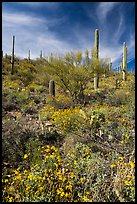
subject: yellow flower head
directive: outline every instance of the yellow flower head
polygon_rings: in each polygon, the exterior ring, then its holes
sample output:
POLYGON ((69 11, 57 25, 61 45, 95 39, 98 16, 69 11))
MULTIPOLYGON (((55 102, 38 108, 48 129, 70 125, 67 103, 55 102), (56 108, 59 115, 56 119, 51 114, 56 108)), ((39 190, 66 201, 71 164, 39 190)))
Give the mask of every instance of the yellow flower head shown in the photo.
POLYGON ((111 164, 111 166, 109 167, 113 168, 117 165, 115 164, 111 164))
POLYGON ((123 182, 127 185, 132 185, 132 181, 125 180, 127 181, 123 182))
POLYGON ((123 161, 124 159, 124 158, 120 156, 119 159, 123 161))
POLYGON ((85 196, 83 198, 84 203, 85 201, 86 203, 89 199, 85 196))
POLYGON ((72 189, 72 185, 70 184, 66 186, 66 189, 70 189, 71 190, 72 189))
POLYGON ((26 153, 24 156, 24 158, 25 160, 28 156, 26 153))
POLYGON ((135 165, 131 160, 129 163, 132 169, 133 167, 134 169, 135 165))

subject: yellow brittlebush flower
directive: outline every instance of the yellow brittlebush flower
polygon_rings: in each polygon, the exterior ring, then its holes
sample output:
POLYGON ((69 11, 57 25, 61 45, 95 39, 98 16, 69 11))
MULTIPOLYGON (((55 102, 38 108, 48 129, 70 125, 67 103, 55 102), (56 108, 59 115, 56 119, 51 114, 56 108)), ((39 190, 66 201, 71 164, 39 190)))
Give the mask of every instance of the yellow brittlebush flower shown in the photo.
POLYGON ((24 158, 25 160, 28 156, 26 153, 24 156, 24 158))
POLYGON ((129 163, 132 169, 133 167, 134 169, 135 165, 131 160, 129 163))
POLYGON ((111 164, 111 166, 109 167, 113 168, 117 165, 115 164, 111 164))

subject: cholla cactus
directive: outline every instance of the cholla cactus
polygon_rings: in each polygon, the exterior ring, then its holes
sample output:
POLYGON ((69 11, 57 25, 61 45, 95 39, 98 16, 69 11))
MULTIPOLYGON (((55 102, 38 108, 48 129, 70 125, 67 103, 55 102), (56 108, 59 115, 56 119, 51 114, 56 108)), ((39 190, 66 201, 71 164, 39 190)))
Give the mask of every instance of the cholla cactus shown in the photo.
POLYGON ((127 49, 125 41, 123 44, 123 68, 122 66, 123 70, 123 80, 126 81, 127 79, 127 49))
POLYGON ((13 36, 12 46, 12 50, 11 61, 11 74, 14 74, 14 50, 15 40, 15 36, 13 36))
POLYGON ((51 96, 55 96, 55 84, 54 80, 50 80, 49 85, 49 93, 51 96))

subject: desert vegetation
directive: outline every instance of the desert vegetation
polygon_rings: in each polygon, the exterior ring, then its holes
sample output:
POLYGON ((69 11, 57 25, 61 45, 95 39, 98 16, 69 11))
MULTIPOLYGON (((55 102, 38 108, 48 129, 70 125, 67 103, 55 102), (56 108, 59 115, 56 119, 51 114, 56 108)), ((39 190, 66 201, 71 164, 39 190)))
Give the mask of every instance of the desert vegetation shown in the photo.
POLYGON ((135 202, 135 78, 134 74, 126 71, 126 60, 124 57, 124 76, 122 72, 114 72, 106 60, 100 59, 97 52, 98 42, 96 38, 99 30, 95 30, 95 47, 92 51, 86 50, 84 54, 81 51, 66 53, 64 57, 51 55, 48 60, 42 56, 42 50, 40 57, 34 60, 31 59, 30 54, 28 59, 21 59, 15 56, 11 60, 11 56, 7 55, 3 56, 2 61, 2 201, 5 202, 131 202, 135 202))

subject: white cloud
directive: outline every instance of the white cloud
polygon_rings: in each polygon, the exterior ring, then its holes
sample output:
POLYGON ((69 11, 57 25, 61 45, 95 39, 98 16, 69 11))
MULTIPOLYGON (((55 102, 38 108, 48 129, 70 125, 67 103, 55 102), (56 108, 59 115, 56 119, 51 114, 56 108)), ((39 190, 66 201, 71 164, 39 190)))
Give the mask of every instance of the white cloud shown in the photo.
MULTIPOLYGON (((62 39, 57 36, 55 32, 52 32, 52 29, 48 29, 50 25, 50 27, 55 25, 59 25, 66 22, 67 17, 63 17, 55 19, 49 19, 41 17, 33 16, 30 14, 22 13, 24 12, 18 13, 19 12, 14 13, 8 12, 3 11, 2 16, 2 48, 4 53, 11 54, 12 39, 12 35, 15 35, 15 55, 22 57, 28 57, 28 50, 31 49, 31 56, 33 59, 39 56, 41 50, 43 50, 43 54, 45 54, 45 56, 49 56, 51 52, 53 53, 62 54, 62 55, 66 52, 81 50, 84 56, 86 47, 90 52, 94 45, 94 32, 93 28, 89 29, 83 29, 83 30, 79 27, 72 28, 71 36, 73 41, 69 42, 63 38, 62 39), (74 39, 78 39, 75 42, 74 39)), ((99 52, 100 50, 99 56, 102 58, 106 58, 111 57, 113 65, 120 63, 122 59, 123 45, 119 45, 118 41, 125 30, 124 19, 121 13, 120 18, 116 32, 109 38, 109 28, 105 27, 104 29, 100 30, 100 39, 99 52)), ((128 54, 128 61, 135 56, 133 52, 135 48, 135 35, 133 31, 131 35, 129 32, 129 41, 127 42, 128 54)), ((108 13, 114 6, 115 2, 108 2, 111 3, 108 7, 103 14, 105 19, 108 13)), ((100 4, 100 9, 106 5, 106 2, 100 4)), ((31 4, 33 2, 26 2, 31 4)), ((19 2, 22 3, 27 3, 25 2, 19 2)))
POLYGON ((56 9, 61 5, 57 2, 16 2, 16 4, 24 5, 32 8, 43 7, 43 6, 51 9, 56 9))
POLYGON ((26 26, 41 24, 39 23, 44 23, 45 21, 45 20, 41 18, 33 17, 32 16, 21 13, 20 14, 18 13, 3 12, 2 15, 2 20, 3 26, 7 26, 11 27, 15 25, 15 26, 19 26, 28 25, 26 26))
POLYGON ((96 12, 99 20, 101 21, 105 21, 109 12, 117 5, 121 2, 102 2, 98 4, 100 5, 97 7, 97 11, 96 12))
POLYGON ((53 32, 48 30, 48 26, 53 26, 61 23, 65 20, 64 18, 56 19, 50 19, 50 20, 43 18, 38 18, 24 13, 15 13, 3 12, 2 17, 2 48, 4 52, 9 54, 11 53, 12 39, 12 35, 15 35, 15 54, 18 56, 23 57, 27 57, 29 48, 31 51, 31 58, 35 58, 39 56, 40 50, 43 50, 44 55, 48 55, 52 52, 53 53, 62 53, 70 50, 71 49, 71 45, 63 40, 63 39, 60 40, 53 32), (46 27, 47 29, 44 28, 46 27))

